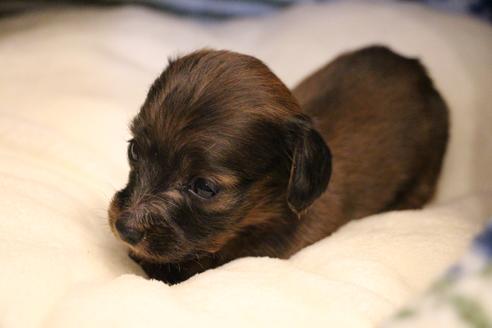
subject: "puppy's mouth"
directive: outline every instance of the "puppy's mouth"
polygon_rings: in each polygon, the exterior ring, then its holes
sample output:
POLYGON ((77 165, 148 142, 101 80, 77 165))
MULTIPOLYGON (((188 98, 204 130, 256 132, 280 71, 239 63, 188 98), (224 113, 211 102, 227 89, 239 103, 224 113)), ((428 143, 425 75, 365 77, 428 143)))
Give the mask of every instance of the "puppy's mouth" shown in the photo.
POLYGON ((131 254, 142 260, 153 263, 179 263, 187 261, 195 261, 212 255, 209 251, 190 249, 184 249, 184 247, 180 247, 179 243, 177 242, 169 246, 170 249, 163 252, 156 251, 152 245, 151 239, 146 232, 143 232, 143 236, 136 242, 125 240, 118 231, 116 224, 116 220, 110 218, 110 225, 112 232, 117 239, 127 246, 131 254))
POLYGON ((150 251, 145 247, 145 243, 137 245, 128 245, 131 254, 135 257, 150 263, 160 263, 164 264, 175 263, 179 263, 191 261, 197 261, 203 258, 211 256, 212 254, 208 252, 199 250, 190 250, 189 252, 177 254, 172 252, 168 254, 157 254, 150 251))
POLYGON ((129 230, 139 228, 131 225, 126 226, 119 223, 122 221, 122 210, 118 207, 116 196, 112 201, 108 209, 109 225, 114 236, 129 248, 130 253, 142 260, 153 263, 178 263, 188 261, 196 261, 203 258, 211 256, 221 248, 221 240, 210 242, 202 242, 203 245, 193 245, 185 240, 179 241, 180 232, 169 228, 169 232, 162 231, 157 236, 155 231, 145 231, 145 228, 140 231, 127 231, 129 230))
POLYGON ((206 255, 205 252, 197 251, 184 251, 177 245, 179 244, 169 246, 171 249, 164 252, 160 252, 153 249, 152 244, 148 237, 147 233, 143 231, 142 236, 135 237, 135 240, 130 239, 133 237, 122 237, 115 225, 116 224, 111 224, 112 231, 116 238, 124 244, 129 249, 131 253, 140 258, 149 262, 156 263, 170 263, 181 262, 190 259, 196 259, 206 255))

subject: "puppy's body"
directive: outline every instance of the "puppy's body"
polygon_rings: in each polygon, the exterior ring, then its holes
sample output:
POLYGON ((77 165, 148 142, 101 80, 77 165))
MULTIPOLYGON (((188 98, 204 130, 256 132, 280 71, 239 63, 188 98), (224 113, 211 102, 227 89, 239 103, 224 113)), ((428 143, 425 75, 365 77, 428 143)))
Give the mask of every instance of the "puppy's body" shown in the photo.
MULTIPOLYGON (((217 179, 223 191, 215 194, 215 185, 196 209, 193 199, 171 183, 165 188, 147 188, 149 183, 164 175, 153 169, 154 178, 143 179, 131 174, 128 186, 116 195, 110 210, 110 220, 117 235, 128 237, 126 227, 119 229, 118 222, 122 216, 132 229, 145 229, 145 236, 130 244, 132 257, 139 262, 150 277, 173 283, 184 280, 194 274, 243 256, 265 256, 287 258, 302 248, 325 237, 350 220, 393 209, 419 208, 432 197, 446 147, 448 126, 446 106, 418 61, 401 57, 382 47, 372 47, 341 56, 306 79, 290 94, 283 84, 258 61, 250 57, 226 52, 199 52, 177 60, 156 82, 133 127, 135 137, 157 128, 148 122, 160 111, 173 110, 177 106, 191 107, 174 98, 170 92, 178 92, 204 107, 202 111, 228 113, 226 118, 209 119, 217 130, 233 128, 235 124, 248 124, 229 133, 230 141, 213 136, 207 149, 218 147, 216 153, 231 154, 230 158, 210 166, 209 170, 224 166, 229 173, 217 179), (209 80, 200 82, 193 69, 209 70, 215 66, 223 68, 207 72, 224 87, 218 91, 209 80), (151 242, 157 229, 161 240, 167 237, 178 240, 164 251, 151 242), (223 104, 200 95, 198 89, 209 95, 216 92, 226 98, 223 104), (196 83, 191 90, 183 91, 178 82, 170 83, 172 79, 189 79, 188 84, 196 83), (172 209, 154 205, 160 201, 171 205, 172 209), (186 211, 168 213, 183 206, 186 211), (227 65, 236 66, 229 75, 227 65), (172 257, 173 246, 180 257, 172 257), (240 152, 232 154, 239 146, 243 147, 240 152), (165 222, 158 221, 157 211, 165 222), (244 155, 239 163, 233 159, 244 155), (243 110, 250 116, 239 116, 243 110), (331 181, 326 189, 332 167, 331 181), (157 200, 151 195, 161 193, 157 200), (188 75, 178 75, 183 69, 188 75)), ((159 127, 171 134, 169 142, 179 143, 171 130, 171 119, 178 126, 181 119, 178 114, 164 118, 159 127)), ((164 137, 152 133, 151 143, 166 143, 164 137)), ((167 174, 160 183, 177 180, 167 174)), ((187 117, 185 127, 193 124, 193 117, 187 117)), ((150 172, 146 166, 131 172, 141 171, 150 172)))
POLYGON ((448 119, 446 106, 433 86, 424 69, 417 60, 404 58, 382 47, 373 47, 342 56, 302 81, 292 92, 305 112, 313 119, 314 125, 330 147, 333 158, 333 171, 327 191, 312 205, 311 221, 323 220, 324 232, 329 232, 348 221, 384 211, 422 207, 432 196, 435 188, 448 138, 448 119))

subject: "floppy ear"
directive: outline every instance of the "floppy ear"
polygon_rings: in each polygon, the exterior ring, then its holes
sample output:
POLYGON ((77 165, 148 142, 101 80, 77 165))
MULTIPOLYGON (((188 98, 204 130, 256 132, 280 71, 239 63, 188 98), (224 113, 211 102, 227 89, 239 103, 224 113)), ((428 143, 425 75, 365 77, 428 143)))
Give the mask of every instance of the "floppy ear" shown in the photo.
POLYGON ((306 115, 298 114, 289 124, 289 130, 291 135, 292 159, 290 178, 287 193, 287 201, 289 206, 294 212, 298 214, 309 207, 326 189, 331 175, 331 152, 321 136, 312 126, 310 119, 306 115))

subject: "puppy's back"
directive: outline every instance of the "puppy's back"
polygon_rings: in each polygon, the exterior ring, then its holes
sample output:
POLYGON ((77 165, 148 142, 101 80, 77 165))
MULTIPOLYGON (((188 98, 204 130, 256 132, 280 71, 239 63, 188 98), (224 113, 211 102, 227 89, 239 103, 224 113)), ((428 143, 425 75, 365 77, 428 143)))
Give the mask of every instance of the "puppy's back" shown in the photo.
POLYGON ((383 47, 376 46, 343 55, 336 59, 301 82, 293 91, 303 110, 313 118, 315 125, 331 149, 333 156, 333 175, 327 191, 315 204, 315 211, 322 214, 337 213, 344 216, 341 221, 358 218, 386 210, 422 207, 432 196, 440 170, 448 136, 448 118, 446 105, 434 87, 424 68, 417 60, 402 57, 383 47))

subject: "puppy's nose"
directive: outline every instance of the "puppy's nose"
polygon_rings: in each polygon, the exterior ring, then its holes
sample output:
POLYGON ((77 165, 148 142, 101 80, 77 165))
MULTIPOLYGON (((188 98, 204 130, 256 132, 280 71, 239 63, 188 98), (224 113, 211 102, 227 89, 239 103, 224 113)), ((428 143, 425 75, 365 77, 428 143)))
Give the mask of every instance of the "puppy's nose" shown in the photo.
POLYGON ((120 217, 116 222, 115 226, 122 240, 126 241, 127 242, 132 245, 134 245, 138 243, 143 237, 144 233, 141 231, 134 228, 129 225, 129 218, 125 216, 124 217, 120 217))

